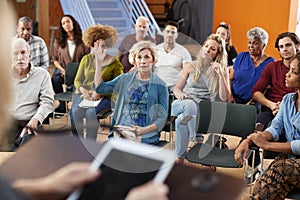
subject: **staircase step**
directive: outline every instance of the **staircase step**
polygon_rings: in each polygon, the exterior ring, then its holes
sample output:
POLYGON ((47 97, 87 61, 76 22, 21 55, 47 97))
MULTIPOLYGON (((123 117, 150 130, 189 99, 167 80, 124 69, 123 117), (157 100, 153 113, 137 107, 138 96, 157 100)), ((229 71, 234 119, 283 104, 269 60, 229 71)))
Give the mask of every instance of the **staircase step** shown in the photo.
POLYGON ((118 8, 118 1, 114 0, 87 0, 87 4, 88 4, 90 8, 118 8))
MULTIPOLYGON (((124 35, 126 35, 124 36, 122 36, 123 38, 124 37, 127 35, 130 34, 131 34, 132 30, 132 29, 127 28, 129 27, 116 27, 116 28, 119 34, 120 32, 122 35, 124 35)), ((120 38, 121 36, 121 35, 120 34, 119 36, 120 38)))
POLYGON ((117 8, 93 8, 92 6, 91 11, 91 12, 94 18, 109 17, 122 17, 123 15, 123 11, 121 9, 117 8))
POLYGON ((95 22, 98 23, 105 25, 110 25, 116 27, 127 27, 128 19, 123 17, 119 18, 118 17, 114 18, 114 17, 109 18, 105 17, 107 18, 94 18, 95 22))

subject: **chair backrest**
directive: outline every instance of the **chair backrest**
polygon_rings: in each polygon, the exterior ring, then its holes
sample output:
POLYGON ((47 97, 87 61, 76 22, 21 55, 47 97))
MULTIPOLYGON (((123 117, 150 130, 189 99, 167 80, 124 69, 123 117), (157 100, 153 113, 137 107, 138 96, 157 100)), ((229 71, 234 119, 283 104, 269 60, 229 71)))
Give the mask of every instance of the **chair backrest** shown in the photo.
POLYGON ((256 109, 254 106, 241 104, 229 103, 225 102, 207 101, 201 101, 198 108, 199 108, 197 116, 197 123, 198 127, 196 129, 198 133, 219 133, 236 136, 240 137, 245 138, 251 133, 255 132, 256 116, 256 109))
POLYGON ((65 84, 68 86, 70 86, 74 85, 74 80, 78 70, 79 64, 80 63, 76 63, 72 62, 70 64, 69 62, 66 66, 65 80, 65 84))

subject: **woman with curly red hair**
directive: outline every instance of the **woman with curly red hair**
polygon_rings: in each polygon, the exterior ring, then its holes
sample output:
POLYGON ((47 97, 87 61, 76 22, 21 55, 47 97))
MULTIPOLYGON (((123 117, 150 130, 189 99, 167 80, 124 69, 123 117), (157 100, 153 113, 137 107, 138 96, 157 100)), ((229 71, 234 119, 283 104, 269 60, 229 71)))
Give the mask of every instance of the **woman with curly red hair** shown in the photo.
POLYGON ((92 52, 83 57, 80 63, 78 71, 74 81, 74 85, 76 89, 71 110, 71 125, 74 133, 83 136, 83 118, 86 118, 86 129, 87 133, 86 137, 96 140, 97 136, 97 132, 99 125, 96 114, 100 113, 104 113, 114 107, 114 103, 111 95, 100 95, 95 92, 93 85, 95 70, 95 66, 101 66, 102 72, 101 74, 104 81, 109 81, 123 73, 123 67, 118 58, 112 56, 107 53, 108 49, 113 47, 117 43, 118 35, 116 29, 111 26, 98 24, 90 27, 84 32, 83 39, 85 45, 92 48, 92 52), (78 106, 83 99, 88 100, 100 100, 101 99, 100 103, 95 107, 85 108, 78 106), (95 49, 101 42, 102 51, 100 52, 95 49), (100 58, 102 59, 95 59, 100 58))

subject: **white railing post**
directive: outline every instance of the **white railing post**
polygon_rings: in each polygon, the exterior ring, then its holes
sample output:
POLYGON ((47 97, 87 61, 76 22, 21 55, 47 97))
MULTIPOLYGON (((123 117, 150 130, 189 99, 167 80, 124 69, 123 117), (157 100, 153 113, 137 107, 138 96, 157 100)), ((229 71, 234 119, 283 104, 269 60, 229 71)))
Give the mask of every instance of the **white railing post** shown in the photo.
MULTIPOLYGON (((140 16, 144 16, 148 18, 150 22, 150 26, 149 31, 150 36, 154 38, 156 37, 156 33, 161 35, 161 30, 144 0, 119 0, 122 4, 123 7, 126 12, 128 17, 130 20, 130 25, 133 29, 135 24, 136 19, 140 16)), ((93 17, 89 7, 86 0, 60 0, 63 10, 65 14, 72 14, 74 17, 80 24, 83 31, 91 25, 96 23, 93 17)))
POLYGON ((134 27, 135 22, 138 17, 140 16, 144 16, 148 18, 150 22, 150 26, 149 31, 151 37, 155 38, 156 36, 156 34, 162 34, 161 30, 153 16, 150 10, 144 0, 121 0, 124 8, 127 12, 129 16, 132 28, 133 27, 134 27))

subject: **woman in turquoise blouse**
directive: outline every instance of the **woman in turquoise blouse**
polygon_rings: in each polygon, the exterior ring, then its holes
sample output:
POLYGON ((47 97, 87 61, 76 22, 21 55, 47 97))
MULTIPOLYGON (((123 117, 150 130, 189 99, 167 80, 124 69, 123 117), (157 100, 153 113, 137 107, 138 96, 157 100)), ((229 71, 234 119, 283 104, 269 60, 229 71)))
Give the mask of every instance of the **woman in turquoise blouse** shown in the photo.
MULTIPOLYGON (((96 66, 95 80, 96 92, 102 94, 117 93, 118 95, 112 121, 112 126, 117 125, 131 126, 134 130, 136 135, 141 137, 141 142, 152 144, 158 143, 160 136, 160 132, 164 126, 167 118, 168 106, 168 90, 165 82, 160 79, 159 77, 152 73, 152 66, 157 61, 157 57, 154 44, 148 41, 142 41, 137 43, 130 49, 129 60, 137 69, 136 71, 130 73, 126 73, 119 76, 111 81, 104 82, 100 75, 102 72, 101 66, 96 66)), ((102 51, 100 42, 98 51, 102 51)), ((112 131, 109 136, 110 137, 114 136, 113 135, 112 131)))

